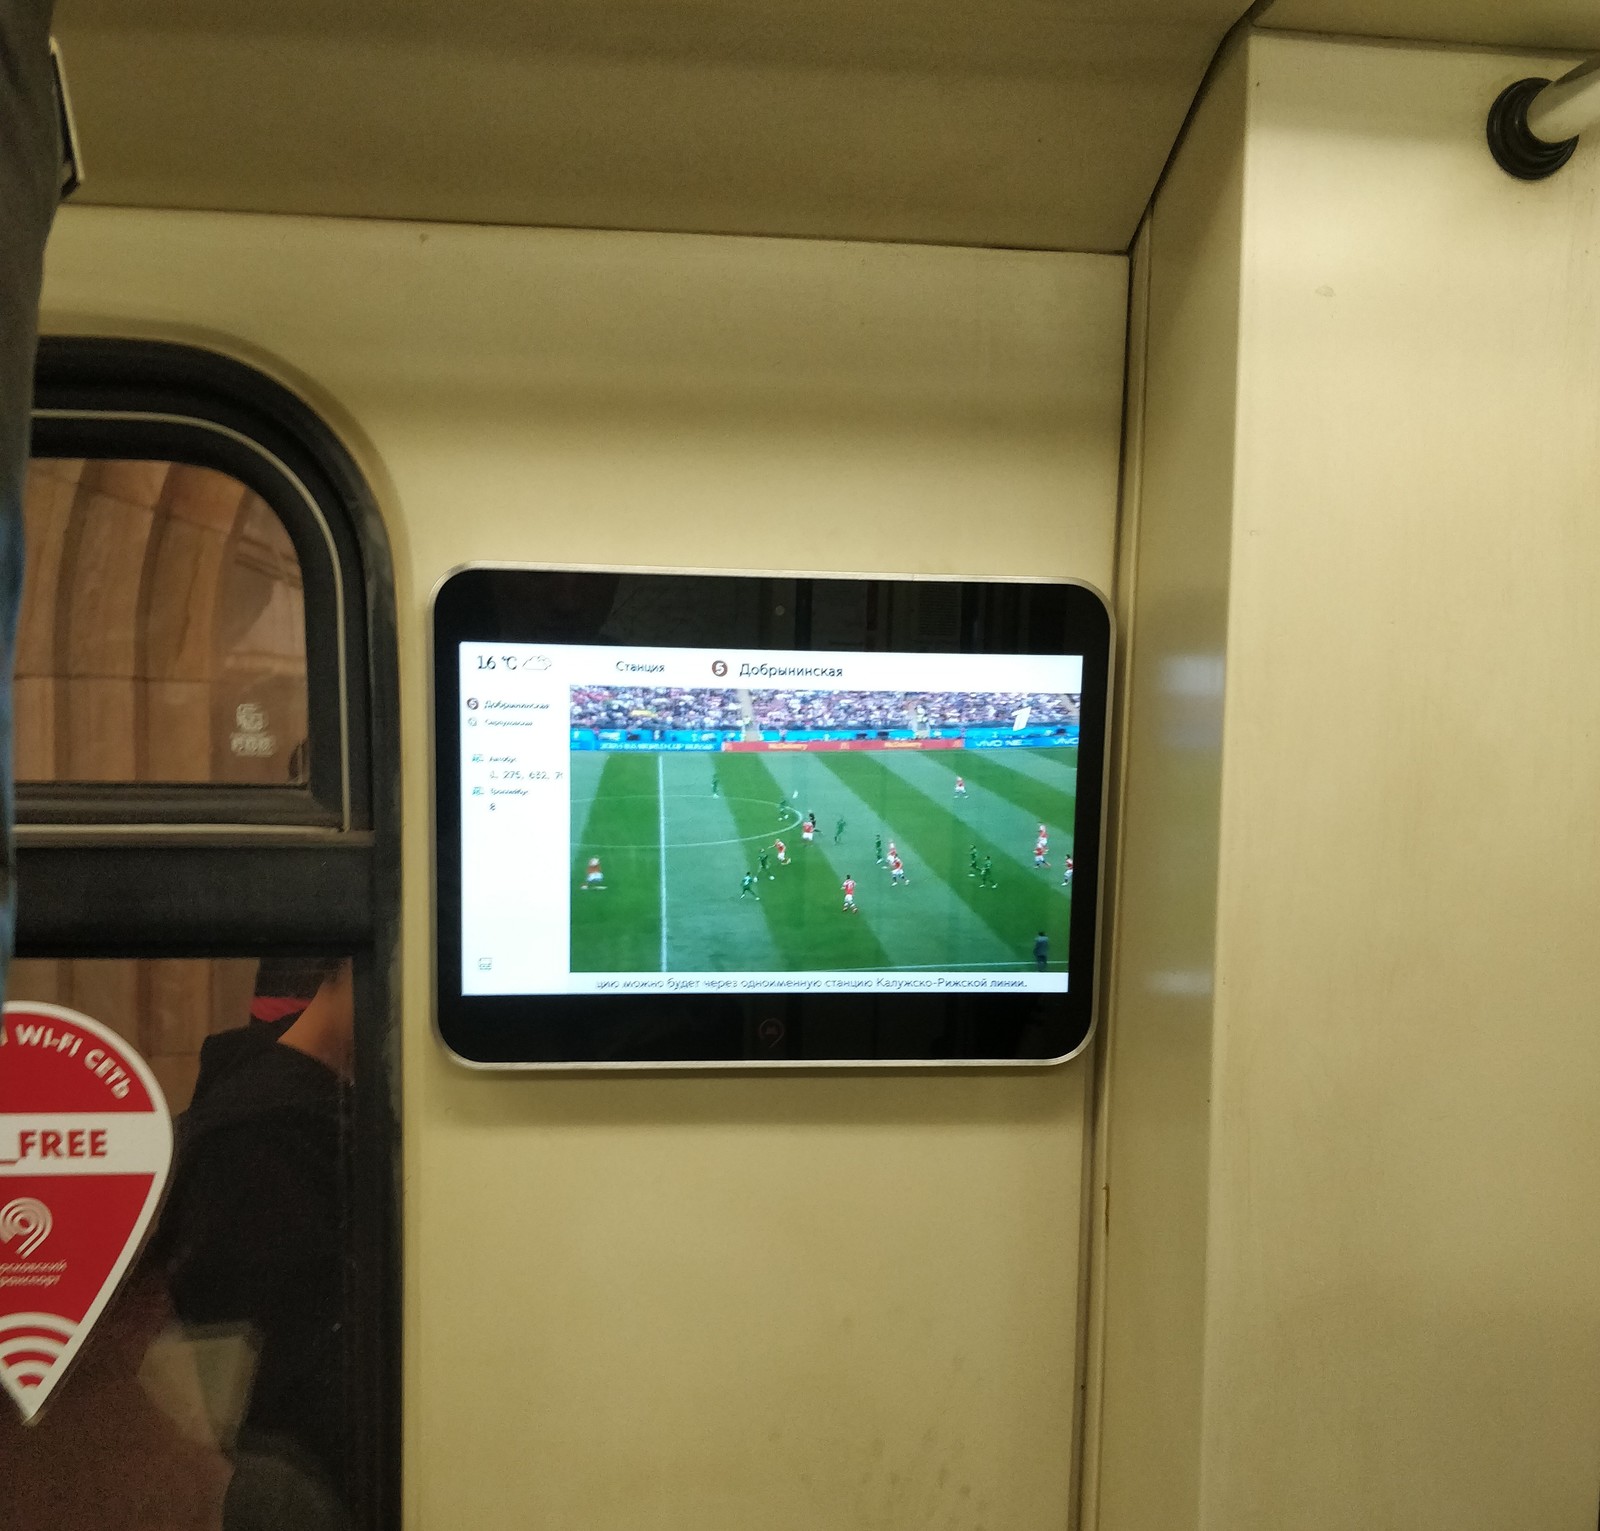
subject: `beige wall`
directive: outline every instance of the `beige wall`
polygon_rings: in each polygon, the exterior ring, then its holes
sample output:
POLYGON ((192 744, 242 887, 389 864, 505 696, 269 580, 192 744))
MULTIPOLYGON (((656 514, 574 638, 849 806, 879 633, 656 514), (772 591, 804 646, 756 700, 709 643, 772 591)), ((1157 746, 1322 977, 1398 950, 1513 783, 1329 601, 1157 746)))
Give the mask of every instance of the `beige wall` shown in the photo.
POLYGON ((1124 775, 1110 969, 1112 1015, 1103 1088, 1110 1091, 1100 1151, 1109 1204, 1100 1207, 1104 1244, 1097 1318, 1103 1349, 1086 1477, 1086 1524, 1135 1528, 1182 1527, 1198 1497, 1208 1159, 1206 1132, 1221 761, 1221 715, 1235 434, 1245 74, 1242 50, 1218 73, 1136 252, 1133 269, 1136 349, 1131 357, 1123 584, 1118 593, 1126 646, 1120 707, 1124 775))
POLYGON ((1086 1070, 917 1076, 517 1078, 475 1076, 447 1062, 430 1035, 425 602, 442 573, 469 558, 1077 576, 1111 584, 1126 262, 1113 258, 78 209, 60 219, 47 274, 46 328, 208 336, 248 357, 276 358, 349 433, 384 502, 398 567, 405 750, 407 1497, 411 1527, 848 1531, 929 1525, 1011 1531, 1067 1526, 1071 1498, 1086 1070))
MULTIPOLYGON (((1485 107, 1506 83, 1551 60, 1265 37, 1250 44, 1240 245, 1203 244, 1225 207, 1185 201, 1185 172, 1227 189, 1204 129, 1191 137, 1154 218, 1128 822, 1110 1101, 1103 1531, 1403 1528, 1592 1528, 1600 1473, 1600 1001, 1600 600, 1600 144, 1548 184, 1526 187, 1496 171, 1481 141, 1485 107), (1136 732, 1141 710, 1161 718, 1160 674, 1144 646, 1160 632, 1149 605, 1178 566, 1203 590, 1206 640, 1226 600, 1221 786, 1178 808, 1137 773, 1157 773, 1172 740, 1136 732), (1171 1331, 1159 1325, 1116 1350, 1117 1318, 1189 1303, 1203 1262, 1202 1390, 1166 1446, 1118 1456, 1111 1436, 1119 1390, 1157 1378, 1171 1331), (1219 377, 1218 334, 1159 319, 1164 253, 1202 252, 1196 283, 1237 284, 1238 323, 1232 484, 1216 482, 1229 445, 1221 406, 1208 442, 1198 442, 1195 389, 1158 395, 1162 351, 1175 347, 1195 386, 1219 377), (1175 929, 1215 913, 1211 974, 1195 973, 1192 1052, 1210 1035, 1207 1101, 1170 1081, 1167 1013, 1129 987, 1139 972, 1160 972, 1175 929), (1190 1501, 1154 1522, 1139 1475, 1166 1474, 1169 1452, 1199 1453, 1190 1501), (1153 515, 1158 464, 1176 450, 1193 454, 1190 517, 1170 525, 1153 515), (1138 825, 1167 831, 1169 856, 1144 873, 1167 909, 1135 908, 1138 825), (1124 1176, 1174 1198, 1122 1218, 1124 1176), (1188 849, 1213 857, 1210 884, 1188 885, 1188 849), (1143 1284, 1118 1278, 1118 1261, 1144 1254, 1143 1284)), ((1191 1380, 1187 1343, 1171 1359, 1181 1387, 1191 1380)))
MULTIPOLYGON (((1600 1130, 1600 941, 1600 671, 1600 300, 1600 148, 1539 188, 1505 180, 1482 150, 1481 114, 1499 87, 1547 60, 1260 38, 1218 78, 1142 239, 1125 547, 1128 742, 1100 1222, 1105 1230, 1086 1522, 1107 1531, 1590 1528, 1600 1472, 1600 1130)), ((1111 576, 1124 262, 1096 257, 82 210, 62 218, 46 290, 51 327, 207 336, 296 376, 356 445, 385 503, 399 564, 406 753, 408 1502, 412 1527, 1043 1528, 1069 1523, 1085 1075, 487 1080, 449 1066, 427 1034, 425 596, 443 570, 467 558, 1111 576)))

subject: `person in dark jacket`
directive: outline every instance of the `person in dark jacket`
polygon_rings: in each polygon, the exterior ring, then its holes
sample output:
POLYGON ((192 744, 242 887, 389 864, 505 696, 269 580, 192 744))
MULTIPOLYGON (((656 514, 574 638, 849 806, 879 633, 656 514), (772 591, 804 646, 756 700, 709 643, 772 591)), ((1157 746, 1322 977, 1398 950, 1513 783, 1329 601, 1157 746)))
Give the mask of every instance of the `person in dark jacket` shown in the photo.
POLYGON ((8 0, 0 6, 0 992, 12 948, 14 873, 11 833, 13 797, 12 738, 12 681, 15 636, 23 573, 23 495, 30 440, 32 391, 44 249, 62 187, 62 151, 50 48, 51 0, 8 0))
POLYGON ((151 1255, 165 1273, 175 1316, 192 1330, 242 1333, 258 1351, 253 1384, 236 1443, 226 1526, 266 1523, 246 1502, 284 1494, 283 1479, 325 1504, 324 1518, 307 1523, 332 1525, 343 1493, 349 1445, 344 1309, 345 1153, 354 1015, 349 963, 311 965, 263 964, 254 1011, 267 1017, 212 1037, 204 1044, 194 1099, 178 1123, 174 1178, 151 1255), (270 991, 304 988, 305 996, 270 991))

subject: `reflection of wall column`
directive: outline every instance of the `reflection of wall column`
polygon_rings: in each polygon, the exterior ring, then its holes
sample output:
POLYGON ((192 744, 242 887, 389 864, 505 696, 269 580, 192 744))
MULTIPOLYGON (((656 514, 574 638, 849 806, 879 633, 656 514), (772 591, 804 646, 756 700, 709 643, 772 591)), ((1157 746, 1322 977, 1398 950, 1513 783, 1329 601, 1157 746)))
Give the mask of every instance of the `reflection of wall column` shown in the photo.
POLYGON ((219 598, 230 553, 233 529, 255 497, 237 480, 209 469, 175 464, 170 470, 146 564, 139 618, 139 678, 145 704, 140 739, 140 780, 201 781, 215 780, 211 693, 222 666, 216 643, 219 598))
POLYGON ((242 500, 230 530, 222 583, 213 607, 212 740, 211 779, 268 784, 305 780, 307 726, 303 597, 298 561, 281 520, 253 493, 242 500))
POLYGON ((55 672, 58 677, 56 730, 58 775, 67 780, 129 781, 138 779, 143 697, 138 675, 139 631, 146 580, 146 561, 169 468, 166 463, 114 460, 87 463, 82 473, 67 530, 58 576, 55 611, 55 672))
POLYGON ((284 525, 260 497, 229 475, 189 465, 134 461, 37 461, 32 466, 26 503, 29 561, 18 647, 18 775, 20 780, 281 783, 305 779, 293 762, 306 733, 304 604, 298 562, 284 525), (259 722, 260 737, 238 741, 240 706, 259 722))
POLYGON ((16 732, 16 772, 19 780, 50 780, 58 777, 58 672, 55 636, 57 595, 66 540, 84 464, 81 460, 35 460, 30 467, 24 502, 27 549, 27 562, 17 641, 14 701, 16 732))

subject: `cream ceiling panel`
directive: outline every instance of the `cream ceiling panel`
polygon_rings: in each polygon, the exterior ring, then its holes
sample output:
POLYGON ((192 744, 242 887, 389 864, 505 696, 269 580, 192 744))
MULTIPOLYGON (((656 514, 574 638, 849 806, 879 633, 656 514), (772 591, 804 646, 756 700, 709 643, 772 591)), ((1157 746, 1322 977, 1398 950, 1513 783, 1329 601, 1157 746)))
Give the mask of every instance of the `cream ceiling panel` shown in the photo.
POLYGON ((530 5, 471 0, 449 7, 403 0, 332 7, 309 0, 264 0, 247 11, 219 0, 62 0, 57 14, 88 167, 85 202, 479 222, 770 234, 1113 251, 1125 248, 1211 56, 1244 0, 998 0, 984 7, 939 0, 884 6, 834 0, 799 8, 768 0, 530 5))
POLYGON ((1276 0, 1258 21, 1263 26, 1310 31, 1519 48, 1600 49, 1600 0, 1276 0))

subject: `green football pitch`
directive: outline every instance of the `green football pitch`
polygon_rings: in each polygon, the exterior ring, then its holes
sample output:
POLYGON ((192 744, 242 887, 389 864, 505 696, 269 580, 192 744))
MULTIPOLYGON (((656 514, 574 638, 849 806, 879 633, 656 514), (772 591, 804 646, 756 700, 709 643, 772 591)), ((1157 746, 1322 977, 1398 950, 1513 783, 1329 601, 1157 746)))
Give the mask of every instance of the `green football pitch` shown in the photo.
POLYGON ((1033 943, 1040 929, 1049 935, 1051 970, 1066 968, 1071 889, 1062 885, 1062 856, 1071 853, 1077 750, 1018 749, 1001 752, 941 751, 646 753, 575 752, 571 759, 573 872, 571 963, 573 972, 908 971, 1017 971, 1034 968, 1033 943), (899 849, 908 881, 892 888, 888 866, 877 864, 875 836, 899 849), (1040 822, 1050 827, 1049 867, 1034 868, 1033 847, 1040 822), (591 855, 602 859, 605 887, 584 892, 584 870, 591 855), (840 886, 848 874, 856 879, 858 914, 845 914, 840 886), (993 860, 992 887, 971 873, 972 851, 993 860), (816 839, 803 845, 799 820, 810 811, 817 815, 816 839), (785 840, 790 865, 777 864, 774 839, 785 840), (746 873, 758 876, 753 896, 740 896, 746 873), (965 777, 966 797, 954 793, 956 775, 965 777))

